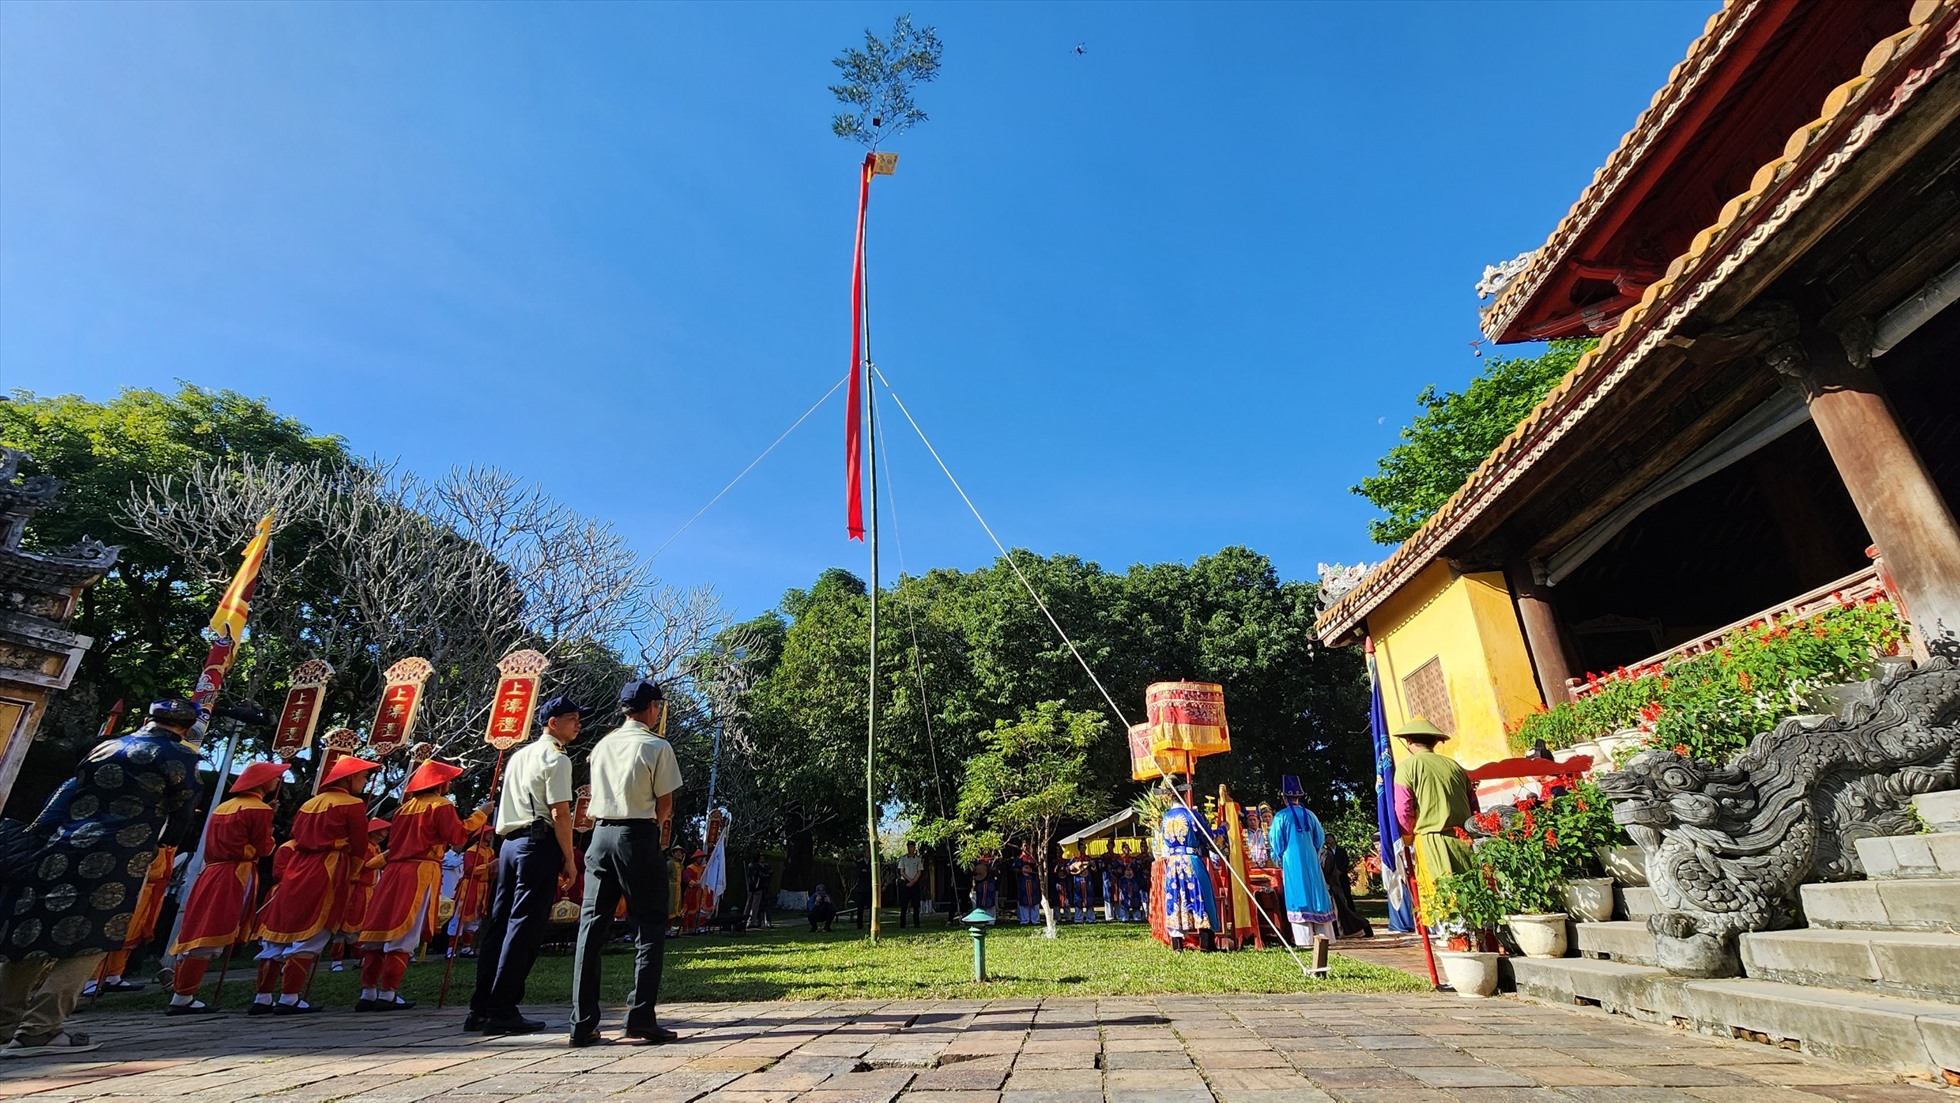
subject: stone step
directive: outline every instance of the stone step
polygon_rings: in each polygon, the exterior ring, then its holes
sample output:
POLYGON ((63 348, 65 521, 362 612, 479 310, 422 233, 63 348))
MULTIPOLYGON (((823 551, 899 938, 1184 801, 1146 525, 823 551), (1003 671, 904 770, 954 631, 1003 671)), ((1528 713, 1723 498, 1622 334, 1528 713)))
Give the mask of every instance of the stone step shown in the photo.
POLYGON ((1657 962, 1655 943, 1647 928, 1645 919, 1575 924, 1574 946, 1581 957, 1602 958, 1639 965, 1653 965, 1657 962))
POLYGON ((1800 891, 1807 924, 1812 927, 1960 933, 1960 878, 1899 878, 1803 885, 1800 891))
POLYGON ((1642 920, 1659 910, 1654 889, 1648 887, 1618 886, 1616 890, 1618 901, 1618 912, 1627 920, 1642 920))
POLYGON ((1815 928, 1747 934, 1741 937, 1741 953, 1746 973, 1751 978, 1864 992, 1873 992, 1960 1004, 1960 935, 1929 932, 1815 928))
POLYGON ((1552 959, 1510 959, 1519 994, 1559 1004, 1594 1006, 1651 1022, 1689 1027, 1723 1037, 1794 1044, 1804 1052, 1848 1063, 1940 1080, 1942 1072, 1960 1072, 1960 1007, 1933 1001, 1794 985, 1755 979, 1689 980, 1652 967, 1580 958, 1552 959))
POLYGON ((1860 862, 1868 878, 1879 879, 1942 877, 1960 877, 1960 833, 1937 833, 1857 839, 1855 843, 1860 862))
POLYGON ((1913 804, 1919 816, 1934 833, 1960 833, 1960 789, 1918 795, 1913 798, 1913 804))

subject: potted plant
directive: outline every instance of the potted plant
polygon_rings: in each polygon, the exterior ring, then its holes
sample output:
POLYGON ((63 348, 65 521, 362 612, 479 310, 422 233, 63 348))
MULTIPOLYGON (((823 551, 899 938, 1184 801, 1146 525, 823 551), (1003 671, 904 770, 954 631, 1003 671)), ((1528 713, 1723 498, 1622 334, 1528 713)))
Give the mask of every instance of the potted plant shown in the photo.
POLYGON ((1583 922, 1603 922, 1611 919, 1614 905, 1614 877, 1597 875, 1602 862, 1598 852, 1615 844, 1623 835, 1612 817, 1610 803, 1594 783, 1584 782, 1555 798, 1551 806, 1553 829, 1563 861, 1566 882, 1563 891, 1564 908, 1574 919, 1583 922))
POLYGON ((1436 881, 1425 907, 1448 937, 1448 948, 1434 954, 1452 988, 1464 998, 1485 998, 1497 991, 1499 954, 1477 949, 1501 919, 1501 905, 1484 869, 1477 867, 1436 881))
POLYGON ((1478 861, 1492 872, 1506 926, 1521 952, 1528 957, 1563 957, 1567 947, 1567 914, 1562 910, 1565 860, 1560 851, 1558 834, 1549 809, 1522 803, 1515 814, 1477 848, 1478 861))

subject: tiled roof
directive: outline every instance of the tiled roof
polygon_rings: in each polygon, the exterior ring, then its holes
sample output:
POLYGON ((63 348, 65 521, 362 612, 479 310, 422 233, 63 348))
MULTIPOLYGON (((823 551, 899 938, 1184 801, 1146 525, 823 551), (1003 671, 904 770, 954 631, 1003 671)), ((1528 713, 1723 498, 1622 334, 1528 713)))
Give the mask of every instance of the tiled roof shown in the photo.
POLYGON ((1906 29, 1878 42, 1868 53, 1858 75, 1827 94, 1818 117, 1794 131, 1778 157, 1757 170, 1747 190, 1725 203, 1715 223, 1695 235, 1689 247, 1552 390, 1473 473, 1459 490, 1379 567, 1317 620, 1317 632, 1329 642, 1345 637, 1375 607, 1431 561, 1529 467, 1654 350, 1703 298, 1847 163, 1923 87, 1960 53, 1960 0, 1916 0, 1906 29), (1875 104, 1870 92, 1879 87, 1894 88, 1889 99, 1875 104), (1924 55, 1920 69, 1905 71, 1914 54, 1924 55))
POLYGON ((1725 0, 1723 7, 1708 18, 1703 33, 1691 45, 1685 58, 1672 69, 1666 82, 1572 206, 1522 271, 1509 280, 1484 312, 1480 324, 1487 338, 1498 340, 1568 254, 1569 249, 1653 147, 1667 127, 1751 18, 1763 10, 1770 0, 1725 0))

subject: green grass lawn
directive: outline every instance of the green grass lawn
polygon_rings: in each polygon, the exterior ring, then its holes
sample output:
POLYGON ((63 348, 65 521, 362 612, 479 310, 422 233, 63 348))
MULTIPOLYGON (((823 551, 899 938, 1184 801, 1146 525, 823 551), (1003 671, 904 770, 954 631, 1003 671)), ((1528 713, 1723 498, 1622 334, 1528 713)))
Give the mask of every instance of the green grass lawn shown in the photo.
MULTIPOLYGON (((1011 924, 990 934, 986 948, 991 982, 978 985, 971 980, 971 939, 962 928, 947 928, 940 919, 921 929, 886 926, 874 947, 855 929, 812 934, 801 924, 736 935, 711 935, 668 940, 662 1001, 724 1001, 891 998, 915 999, 1158 994, 1427 991, 1428 985, 1398 970, 1334 955, 1330 978, 1306 978, 1283 949, 1174 954, 1152 938, 1142 924, 1063 925, 1053 941, 1011 924)), ((573 960, 570 952, 546 952, 531 975, 526 1006, 568 1004, 573 960)), ((346 972, 320 971, 313 986, 312 1001, 326 1007, 350 1006, 357 995, 358 976, 351 961, 346 972)), ((441 984, 444 962, 433 957, 411 966, 403 994, 432 1007, 441 984)), ((622 1003, 630 986, 631 946, 615 945, 605 960, 605 1000, 622 1003)), ((153 988, 143 993, 103 997, 98 1006, 104 1010, 161 1008, 167 998, 153 988)), ((475 960, 458 959, 449 1004, 466 1003, 473 983, 475 960)), ((225 989, 221 1006, 236 1009, 249 1000, 250 980, 234 972, 225 989)), ((207 978, 203 996, 209 1001, 214 981, 207 978)))

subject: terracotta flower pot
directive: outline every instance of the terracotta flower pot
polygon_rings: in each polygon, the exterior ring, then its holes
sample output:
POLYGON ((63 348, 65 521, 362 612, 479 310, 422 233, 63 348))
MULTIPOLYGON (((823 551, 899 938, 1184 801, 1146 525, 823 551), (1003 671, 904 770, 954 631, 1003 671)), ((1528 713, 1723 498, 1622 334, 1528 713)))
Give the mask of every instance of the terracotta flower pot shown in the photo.
POLYGON ((1611 919, 1614 905, 1614 880, 1609 877, 1577 878, 1568 881, 1563 890, 1564 899, 1572 919, 1581 922, 1603 922, 1611 919))
POLYGON ((1506 916, 1506 923, 1520 950, 1528 957, 1556 958, 1564 956, 1567 948, 1567 913, 1548 913, 1544 914, 1506 916))
POLYGON ((1499 955, 1495 953, 1443 951, 1435 954, 1451 987, 1463 998, 1487 998, 1496 991, 1499 977, 1499 955))

